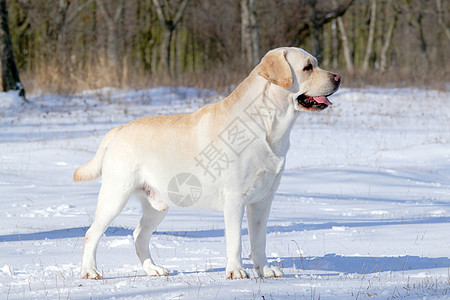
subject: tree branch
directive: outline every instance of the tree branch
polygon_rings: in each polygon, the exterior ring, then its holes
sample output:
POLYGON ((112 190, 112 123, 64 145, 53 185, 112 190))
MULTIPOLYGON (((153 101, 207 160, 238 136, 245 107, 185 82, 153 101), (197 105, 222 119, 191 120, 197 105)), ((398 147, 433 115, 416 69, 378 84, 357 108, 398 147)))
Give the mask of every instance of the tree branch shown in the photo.
POLYGON ((109 25, 111 21, 111 17, 107 10, 106 9, 104 5, 104 4, 103 0, 95 0, 98 6, 101 13, 104 17, 105 20, 108 24, 109 25))
POLYGON ((71 24, 76 18, 79 14, 81 12, 89 5, 95 0, 89 0, 79 6, 78 7, 67 19, 66 22, 67 24, 71 24))
POLYGON ((436 0, 437 9, 438 19, 438 23, 443 29, 448 39, 450 40, 450 27, 444 20, 444 13, 442 9, 442 5, 441 0, 436 0))
POLYGON ((164 7, 164 3, 163 3, 159 0, 154 0, 152 1, 156 9, 157 15, 161 23, 166 23, 167 19, 164 13, 165 12, 164 7))
POLYGON ((173 23, 175 27, 181 20, 187 5, 189 1, 190 0, 182 0, 182 4, 181 2, 180 7, 177 12, 173 20, 173 23))
MULTIPOLYGON (((316 21, 317 26, 322 26, 327 23, 336 18, 344 15, 348 8, 353 4, 354 0, 348 0, 342 3, 335 8, 330 11, 324 11, 316 10, 316 16, 317 20, 316 21)), ((310 27, 308 22, 304 22, 298 30, 297 36, 298 38, 291 44, 297 45, 302 38, 310 33, 310 27)))
POLYGON ((116 11, 115 15, 113 19, 114 23, 117 23, 120 19, 123 12, 124 4, 124 0, 120 0, 117 8, 116 11))

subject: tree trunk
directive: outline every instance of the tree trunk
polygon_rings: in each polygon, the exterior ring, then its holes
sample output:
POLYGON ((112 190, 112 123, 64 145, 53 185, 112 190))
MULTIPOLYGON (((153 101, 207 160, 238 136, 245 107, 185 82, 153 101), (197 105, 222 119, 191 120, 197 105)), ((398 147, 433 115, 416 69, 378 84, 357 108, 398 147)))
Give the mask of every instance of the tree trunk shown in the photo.
POLYGON ((251 63, 250 59, 252 51, 251 50, 252 45, 251 44, 250 31, 249 33, 250 22, 249 13, 250 15, 248 4, 249 0, 242 0, 241 3, 241 49, 244 59, 244 60, 247 64, 249 67, 251 63))
POLYGON ((332 51, 331 55, 332 59, 332 63, 333 69, 337 69, 339 64, 339 57, 338 52, 339 54, 338 45, 338 41, 337 24, 337 20, 335 19, 331 21, 331 46, 332 51))
POLYGON ((310 16, 309 20, 310 36, 311 50, 312 54, 316 57, 319 62, 321 62, 323 49, 320 35, 321 29, 321 25, 318 16, 318 12, 316 7, 317 3, 317 0, 309 0, 308 5, 310 9, 309 16, 310 16))
POLYGON ((258 64, 260 60, 260 52, 259 37, 259 33, 257 21, 257 16, 255 4, 255 0, 251 0, 249 1, 250 5, 250 25, 252 48, 252 58, 253 64, 254 66, 258 64))
POLYGON ((104 0, 96 0, 99 9, 105 21, 107 29, 107 52, 108 62, 112 68, 118 71, 118 78, 120 78, 121 71, 120 65, 119 36, 119 22, 123 14, 124 6, 124 0, 119 0, 116 10, 113 14, 108 11, 105 6, 104 0))
POLYGON ((341 16, 337 18, 337 23, 339 28, 344 54, 344 56, 346 64, 346 69, 351 72, 353 71, 353 62, 349 43, 349 39, 348 39, 344 23, 341 16))
POLYGON ((430 59, 428 55, 428 46, 426 42, 425 37, 423 30, 422 17, 423 19, 423 7, 424 3, 420 0, 420 6, 416 8, 410 1, 405 0, 403 1, 407 8, 406 14, 410 24, 417 30, 417 32, 420 44, 420 49, 423 56, 426 62, 426 65, 429 66, 430 64, 430 59), (417 12, 417 15, 414 13, 417 12))
MULTIPOLYGON (((338 17, 344 15, 347 10, 352 4, 356 0, 346 0, 342 2, 336 7, 329 9, 327 8, 331 7, 328 4, 326 10, 318 10, 316 4, 318 0, 307 0, 307 6, 309 7, 314 6, 314 9, 309 11, 309 18, 305 18, 305 20, 299 20, 300 24, 296 38, 289 44, 296 45, 300 44, 303 39, 309 35, 310 36, 312 35, 316 37, 316 41, 320 42, 320 31, 323 26, 338 17), (318 29, 319 33, 319 37, 317 40, 317 33, 312 34, 311 31, 314 26, 318 29), (313 13, 316 16, 312 16, 313 13)), ((305 0, 299 0, 301 6, 305 5, 305 0)), ((315 45, 313 48, 320 47, 315 45)))
POLYGON ((257 22, 257 15, 255 5, 255 0, 241 0, 241 43, 242 51, 243 55, 248 67, 252 67, 258 64, 260 59, 259 32, 257 22))
POLYGON ((371 0, 371 14, 369 28, 369 37, 368 35, 366 50, 362 66, 363 71, 367 71, 369 67, 369 62, 373 52, 373 47, 375 30, 377 11, 377 0, 371 0))
POLYGON ((163 2, 160 0, 152 0, 156 10, 158 18, 160 22, 163 33, 163 40, 161 44, 160 55, 160 61, 162 72, 170 77, 172 76, 171 71, 170 57, 171 49, 171 43, 174 33, 184 14, 187 5, 190 0, 182 0, 178 7, 174 16, 170 12, 170 7, 168 7, 168 2, 163 2))
POLYGON ((419 36, 419 38, 421 46, 421 50, 427 63, 427 65, 430 65, 430 59, 428 53, 428 46, 426 42, 424 33, 422 19, 423 17, 422 12, 420 12, 417 18, 417 28, 419 36))
POLYGON ((161 67, 164 72, 168 75, 172 74, 171 73, 170 68, 170 63, 171 43, 173 31, 173 30, 168 29, 163 31, 163 39, 161 45, 160 53, 161 59, 161 67))
POLYGON ((447 38, 450 40, 450 26, 445 22, 444 17, 445 12, 443 11, 442 6, 441 0, 436 0, 437 11, 438 19, 438 23, 443 29, 447 38))
POLYGON ((19 73, 15 63, 11 40, 10 37, 8 22, 8 13, 6 5, 6 0, 0 0, 0 47, 1 63, 2 81, 3 91, 15 90, 19 91, 19 95, 26 101, 25 92, 19 77, 19 73))
POLYGON ((381 50, 380 57, 380 69, 381 73, 386 71, 388 57, 388 51, 390 47, 393 35, 397 23, 398 15, 398 14, 395 10, 393 18, 390 24, 381 50))

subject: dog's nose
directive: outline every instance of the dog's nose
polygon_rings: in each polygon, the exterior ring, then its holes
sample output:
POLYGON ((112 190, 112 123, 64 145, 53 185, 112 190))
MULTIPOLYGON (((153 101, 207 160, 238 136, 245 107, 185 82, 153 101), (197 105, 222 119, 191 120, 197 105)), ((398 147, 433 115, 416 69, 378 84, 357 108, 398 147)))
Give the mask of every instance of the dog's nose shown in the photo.
POLYGON ((334 77, 333 78, 336 83, 336 84, 340 84, 341 80, 341 76, 339 75, 334 75, 334 77))

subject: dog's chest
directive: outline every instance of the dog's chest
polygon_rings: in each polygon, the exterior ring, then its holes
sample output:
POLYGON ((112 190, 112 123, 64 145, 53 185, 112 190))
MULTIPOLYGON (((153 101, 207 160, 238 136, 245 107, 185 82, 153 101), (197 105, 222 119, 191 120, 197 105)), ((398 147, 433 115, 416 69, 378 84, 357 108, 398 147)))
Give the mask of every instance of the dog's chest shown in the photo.
POLYGON ((263 164, 255 164, 254 170, 249 177, 244 181, 248 184, 243 188, 243 194, 245 201, 249 204, 258 201, 265 197, 274 193, 278 186, 282 173, 284 170, 284 165, 285 161, 284 157, 278 157, 272 156, 265 160, 263 164))

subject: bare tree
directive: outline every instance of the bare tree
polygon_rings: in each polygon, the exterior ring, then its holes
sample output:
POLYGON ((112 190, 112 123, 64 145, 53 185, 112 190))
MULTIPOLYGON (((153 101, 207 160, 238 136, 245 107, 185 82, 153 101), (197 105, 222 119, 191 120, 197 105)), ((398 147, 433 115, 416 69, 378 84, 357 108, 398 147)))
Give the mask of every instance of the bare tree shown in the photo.
MULTIPOLYGON (((336 19, 337 26, 339 30, 341 40, 342 44, 345 62, 347 71, 352 72, 354 67, 353 66, 353 62, 350 44, 344 22, 342 16, 337 16, 336 19)), ((336 0, 332 0, 333 4, 336 8, 338 6, 336 0)), ((335 69, 338 66, 334 66, 335 69)))
POLYGON ((76 9, 71 7, 72 0, 58 0, 58 14, 56 15, 54 27, 50 32, 50 36, 54 39, 58 41, 58 47, 64 49, 67 43, 67 29, 69 25, 76 20, 79 15, 87 6, 91 4, 95 0, 88 0, 77 7, 76 9), (69 15, 69 11, 71 12, 69 15))
POLYGON ((398 13, 397 9, 393 8, 393 12, 394 14, 390 23, 387 31, 384 40, 380 55, 380 70, 381 72, 385 72, 386 70, 388 58, 388 51, 391 45, 391 44, 398 18, 398 13))
MULTIPOLYGON (((337 7, 332 7, 331 10, 327 4, 326 8, 322 8, 320 9, 316 7, 314 11, 314 26, 320 29, 324 25, 336 18, 344 15, 347 10, 352 4, 355 0, 346 0, 338 3, 337 7)), ((289 44, 296 45, 300 44, 303 39, 310 34, 312 29, 311 26, 312 22, 309 18, 301 23, 296 35, 296 39, 289 44)), ((318 0, 308 0, 309 8, 313 3, 316 6, 315 2, 318 0)), ((300 6, 303 6, 303 0, 299 0, 300 2, 300 6)))
POLYGON ((337 17, 337 22, 340 33, 340 37, 341 37, 344 55, 344 57, 346 65, 346 69, 351 72, 353 71, 353 63, 352 56, 350 48, 349 41, 344 23, 342 19, 342 17, 337 17))
POLYGON ((337 69, 339 64, 339 57, 338 52, 339 54, 338 46, 339 40, 338 36, 337 19, 331 21, 331 45, 332 51, 331 55, 332 59, 332 63, 333 69, 337 69))
POLYGON ((106 24, 107 30, 107 54, 108 60, 110 65, 118 70, 120 69, 119 44, 119 23, 123 14, 124 8, 124 0, 119 0, 116 8, 115 12, 109 12, 105 5, 105 0, 95 0, 106 24))
POLYGON ((82 5, 75 9, 71 6, 72 2, 71 0, 59 0, 56 5, 57 9, 57 13, 54 19, 54 23, 50 26, 49 35, 53 42, 52 46, 51 51, 57 53, 62 56, 59 62, 59 67, 60 71, 63 70, 68 74, 70 73, 70 58, 69 60, 70 54, 68 50, 68 28, 71 23, 75 21, 79 13, 84 9, 86 5, 90 4, 94 0, 88 0, 82 5), (69 13, 70 11, 74 11, 70 14, 69 13))
POLYGON ((443 29, 445 33, 447 38, 450 40, 450 26, 445 22, 444 17, 444 11, 442 7, 442 3, 441 0, 436 0, 437 11, 438 19, 438 23, 443 29))
POLYGON ((170 56, 170 49, 172 37, 178 25, 181 21, 187 5, 190 0, 181 0, 178 6, 174 13, 171 12, 172 10, 167 0, 153 0, 153 3, 156 9, 157 15, 160 22, 163 33, 163 40, 161 46, 160 54, 161 58, 161 63, 162 71, 166 73, 166 75, 171 75, 170 56))
POLYGON ((260 53, 259 36, 257 20, 257 16, 255 4, 255 0, 241 0, 241 41, 242 51, 244 55, 245 60, 250 67, 254 66, 258 64, 260 59, 260 53))
POLYGON ((404 5, 405 7, 404 11, 406 14, 409 24, 414 28, 415 28, 417 33, 420 44, 420 50, 428 65, 430 64, 430 58, 428 54, 428 47, 427 43, 425 39, 423 22, 424 14, 424 10, 423 8, 425 4, 424 1, 419 1, 415 3, 412 3, 412 0, 403 0, 404 5))
POLYGON ((375 29, 377 13, 377 0, 371 0, 371 9, 370 7, 371 14, 369 28, 369 33, 367 41, 366 50, 365 55, 363 60, 362 69, 363 71, 367 71, 369 67, 369 62, 373 52, 373 45, 374 41, 375 29))
POLYGON ((315 55, 319 62, 322 60, 323 47, 320 35, 322 25, 318 17, 317 0, 308 0, 309 18, 308 22, 310 35, 311 50, 314 56, 315 55))
POLYGON ((19 73, 15 61, 12 46, 9 29, 8 20, 8 13, 6 5, 6 0, 0 0, 0 47, 1 63, 2 81, 3 91, 16 90, 18 91, 20 96, 26 101, 25 92, 19 77, 19 73))

